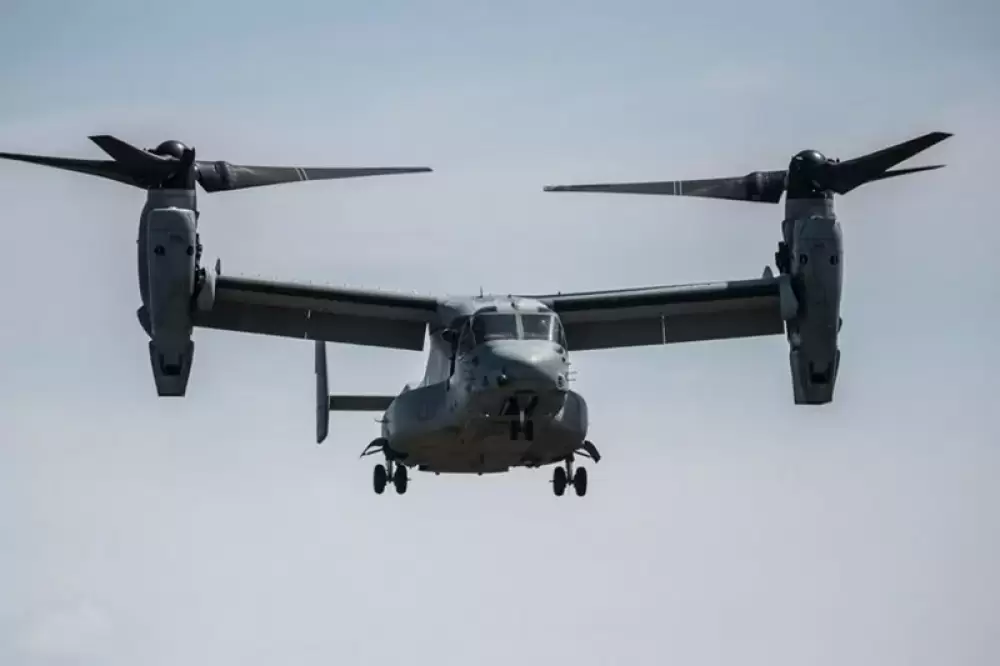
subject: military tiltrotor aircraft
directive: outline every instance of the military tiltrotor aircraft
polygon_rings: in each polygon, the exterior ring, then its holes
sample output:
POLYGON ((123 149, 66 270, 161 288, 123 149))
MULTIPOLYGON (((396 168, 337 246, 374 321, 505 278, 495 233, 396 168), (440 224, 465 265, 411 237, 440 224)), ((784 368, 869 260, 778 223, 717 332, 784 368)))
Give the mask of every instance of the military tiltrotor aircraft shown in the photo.
MULTIPOLYGON (((192 332, 197 327, 314 340, 317 444, 327 439, 331 411, 380 411, 381 432, 360 455, 382 454, 386 462, 374 466, 374 490, 381 495, 390 481, 399 495, 407 491, 409 469, 437 473, 495 474, 514 468, 553 465, 552 492, 561 497, 570 483, 579 497, 587 494, 587 469, 574 465, 578 455, 599 462, 601 455, 588 436, 588 409, 584 397, 570 388, 569 352, 781 334, 789 327, 795 403, 820 404, 831 401, 837 358, 840 238, 828 191, 845 192, 865 182, 897 174, 887 169, 947 136, 940 133, 847 163, 829 164, 810 151, 796 156, 789 171, 753 174, 744 179, 674 184, 706 195, 720 190, 731 198, 776 201, 786 188, 789 194, 786 242, 799 270, 779 258, 780 276, 766 269, 760 279, 542 295, 492 295, 440 297, 232 277, 201 268, 193 183, 200 182, 210 190, 346 175, 342 172, 244 167, 194 161, 193 150, 175 143, 149 153, 103 137, 100 141, 116 162, 92 164, 48 158, 0 155, 109 177, 149 189, 139 239, 140 319, 148 335, 154 379, 159 396, 185 396, 193 355, 192 332), (417 351, 430 341, 424 377, 392 395, 329 395, 325 343, 330 342, 417 351)), ((383 169, 349 175, 391 172, 383 169)))
MULTIPOLYGON (((843 322, 840 313, 843 250, 841 228, 834 209, 834 194, 843 195, 868 182, 941 168, 942 164, 892 170, 894 166, 952 136, 944 132, 932 132, 895 145, 849 160, 829 159, 816 150, 804 150, 793 156, 786 170, 753 172, 741 177, 672 181, 547 186, 544 190, 550 192, 594 192, 688 196, 778 204, 785 194, 785 211, 780 242, 774 259, 780 276, 772 281, 779 295, 780 311, 790 347, 790 362, 795 404, 825 404, 832 401, 841 355, 837 339, 843 322)), ((773 275, 766 268, 765 277, 773 275)))

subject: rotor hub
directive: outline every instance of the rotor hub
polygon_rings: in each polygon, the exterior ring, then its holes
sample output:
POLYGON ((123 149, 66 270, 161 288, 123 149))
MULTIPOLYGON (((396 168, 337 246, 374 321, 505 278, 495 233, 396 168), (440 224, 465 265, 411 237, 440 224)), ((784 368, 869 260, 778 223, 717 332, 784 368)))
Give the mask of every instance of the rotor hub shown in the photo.
POLYGON ((167 157, 172 157, 180 159, 188 148, 185 144, 180 141, 174 140, 167 140, 158 145, 156 148, 150 151, 154 154, 167 157))
POLYGON ((827 183, 831 162, 827 157, 817 150, 810 149, 801 151, 792 157, 788 170, 788 191, 790 198, 812 198, 816 196, 822 196, 829 187, 827 183))
POLYGON ((810 149, 801 151, 794 156, 791 161, 790 170, 800 170, 821 167, 827 163, 828 159, 819 151, 810 149))

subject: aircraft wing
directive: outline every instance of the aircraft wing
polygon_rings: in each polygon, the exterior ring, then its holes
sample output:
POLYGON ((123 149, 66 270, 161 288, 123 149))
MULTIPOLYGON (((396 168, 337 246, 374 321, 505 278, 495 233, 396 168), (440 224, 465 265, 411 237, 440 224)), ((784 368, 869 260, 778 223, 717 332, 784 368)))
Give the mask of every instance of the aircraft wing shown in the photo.
POLYGON ((436 298, 415 295, 268 281, 219 275, 215 280, 215 295, 211 310, 195 312, 194 324, 198 327, 313 340, 418 351, 423 349, 427 325, 436 318, 438 303, 436 298))
POLYGON ((561 294, 531 297, 544 302, 560 316, 570 350, 591 350, 780 334, 784 332, 779 296, 779 280, 772 276, 750 280, 561 294))

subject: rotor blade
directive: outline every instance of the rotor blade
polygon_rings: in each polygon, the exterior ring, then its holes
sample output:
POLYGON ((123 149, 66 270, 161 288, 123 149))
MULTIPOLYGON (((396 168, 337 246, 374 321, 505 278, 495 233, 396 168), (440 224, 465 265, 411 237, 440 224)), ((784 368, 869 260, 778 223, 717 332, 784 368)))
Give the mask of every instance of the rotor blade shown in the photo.
POLYGON ((126 171, 121 164, 114 161, 80 159, 0 152, 0 159, 4 159, 39 165, 105 178, 129 185, 141 187, 126 171))
POLYGON ((309 167, 253 166, 236 165, 225 162, 211 162, 197 161, 199 180, 206 192, 225 191, 313 180, 321 180, 427 172, 433 171, 430 167, 337 168, 309 167))
POLYGON ((148 152, 110 135, 96 135, 87 137, 116 161, 127 167, 138 168, 148 167, 154 164, 160 164, 172 162, 169 158, 148 152))
POLYGON ((543 190, 548 192, 592 192, 689 196, 733 200, 778 203, 784 191, 785 171, 753 172, 742 177, 673 181, 547 186, 543 190))
POLYGON ((947 165, 941 164, 933 165, 891 170, 884 172, 880 175, 872 179, 872 181, 881 180, 893 177, 933 170, 942 168, 947 165))
MULTIPOLYGON (((845 194, 866 183, 885 178, 889 169, 952 136, 950 132, 932 132, 866 155, 841 162, 831 163, 832 179, 831 187, 837 194, 845 194)), ((893 175, 901 175, 914 172, 911 170, 901 170, 893 175)))

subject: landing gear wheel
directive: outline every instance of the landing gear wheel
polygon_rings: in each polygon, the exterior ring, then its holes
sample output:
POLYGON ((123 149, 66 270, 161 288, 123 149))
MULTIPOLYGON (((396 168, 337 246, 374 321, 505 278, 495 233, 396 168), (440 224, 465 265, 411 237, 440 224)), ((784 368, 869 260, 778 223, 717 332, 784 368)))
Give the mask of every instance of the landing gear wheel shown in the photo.
POLYGON ((567 474, 565 469, 562 466, 554 468, 553 473, 553 491, 556 496, 563 496, 567 483, 567 474))
POLYGON ((525 441, 534 441, 534 424, 533 420, 526 420, 523 425, 523 433, 525 441))
POLYGON ((385 467, 381 464, 377 464, 374 468, 373 479, 373 486, 376 494, 382 494, 386 487, 388 479, 388 475, 385 467))
POLYGON ((581 497, 585 495, 587 490, 588 478, 586 468, 578 467, 573 478, 573 484, 576 494, 581 497))
POLYGON ((396 467, 393 477, 393 481, 397 494, 403 494, 406 492, 408 485, 408 478, 407 469, 404 465, 400 464, 396 466, 396 467))

